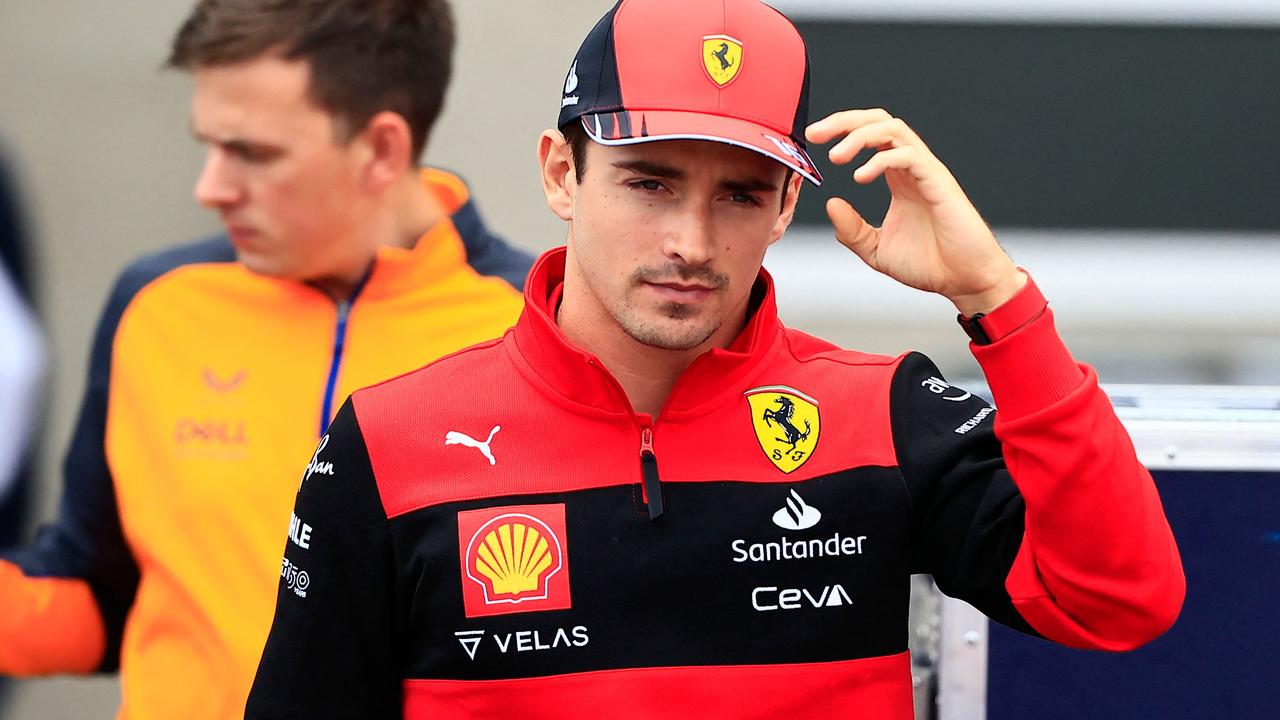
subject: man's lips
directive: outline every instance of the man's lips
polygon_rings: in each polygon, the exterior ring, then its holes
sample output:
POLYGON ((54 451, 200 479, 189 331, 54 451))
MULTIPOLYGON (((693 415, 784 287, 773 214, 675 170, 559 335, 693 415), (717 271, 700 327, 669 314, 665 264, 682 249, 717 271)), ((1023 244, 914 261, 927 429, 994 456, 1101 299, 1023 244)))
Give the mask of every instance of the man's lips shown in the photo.
POLYGON ((259 234, 254 228, 247 226, 227 223, 225 225, 227 233, 234 245, 239 246, 244 246, 250 244, 259 234))
POLYGON ((652 289, 657 295, 667 301, 683 303, 698 302, 706 299, 714 292, 715 288, 700 284, 674 281, 670 282, 663 282, 645 281, 645 285, 652 289))

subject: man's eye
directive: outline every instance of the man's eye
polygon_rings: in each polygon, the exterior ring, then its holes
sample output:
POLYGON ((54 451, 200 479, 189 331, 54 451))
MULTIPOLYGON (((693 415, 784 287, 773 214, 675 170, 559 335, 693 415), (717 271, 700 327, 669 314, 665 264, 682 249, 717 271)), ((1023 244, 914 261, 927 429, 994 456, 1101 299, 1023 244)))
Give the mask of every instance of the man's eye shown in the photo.
POLYGON ((636 189, 648 191, 657 191, 662 189, 662 185, 659 181, 651 179, 645 179, 641 180, 632 181, 631 186, 636 189))
POLYGON ((761 201, 754 195, 746 193, 735 193, 731 195, 731 199, 732 203, 753 206, 759 206, 761 201))
POLYGON ((251 164, 263 164, 275 159, 280 155, 279 151, 272 148, 236 145, 227 148, 228 152, 241 161, 251 164))
POLYGON ((272 152, 255 148, 248 148, 242 154, 242 158, 247 162, 257 164, 265 163, 273 159, 274 155, 272 152))

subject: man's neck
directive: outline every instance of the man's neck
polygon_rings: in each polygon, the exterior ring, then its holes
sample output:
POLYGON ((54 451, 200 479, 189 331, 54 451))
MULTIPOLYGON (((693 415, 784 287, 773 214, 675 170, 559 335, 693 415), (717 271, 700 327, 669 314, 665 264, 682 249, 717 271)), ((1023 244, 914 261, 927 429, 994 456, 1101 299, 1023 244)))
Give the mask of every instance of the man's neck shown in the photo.
POLYGON ((448 214, 445 205, 439 198, 423 181, 418 171, 414 170, 405 175, 397 185, 389 190, 388 201, 391 208, 392 229, 386 234, 387 241, 381 244, 410 248, 438 222, 448 214))
POLYGON ((417 170, 408 172, 395 186, 388 189, 381 206, 382 210, 356 230, 367 235, 358 245, 369 249, 340 276, 313 279, 311 283, 339 302, 349 299, 369 269, 379 247, 389 246, 410 249, 437 223, 448 214, 445 205, 423 181, 417 170))
POLYGON ((602 319, 589 321, 578 311, 583 306, 566 297, 556 320, 562 331, 573 344, 594 354, 620 384, 632 407, 636 412, 656 417, 674 387, 679 376, 709 345, 685 351, 662 350, 639 343, 624 332, 606 311, 602 319))

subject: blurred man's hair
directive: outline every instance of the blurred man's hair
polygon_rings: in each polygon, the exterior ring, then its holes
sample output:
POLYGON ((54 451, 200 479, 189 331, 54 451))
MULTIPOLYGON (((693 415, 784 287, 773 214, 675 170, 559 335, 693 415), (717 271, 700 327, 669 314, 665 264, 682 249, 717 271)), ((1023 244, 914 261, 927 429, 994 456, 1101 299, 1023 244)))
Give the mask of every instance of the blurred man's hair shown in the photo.
POLYGON ((311 73, 309 95, 312 101, 335 118, 344 142, 360 131, 377 112, 392 111, 404 117, 412 132, 414 158, 420 156, 429 133, 441 111, 450 78, 455 37, 452 13, 447 0, 200 0, 173 40, 168 66, 191 71, 204 67, 235 64, 268 56, 308 61, 311 73))

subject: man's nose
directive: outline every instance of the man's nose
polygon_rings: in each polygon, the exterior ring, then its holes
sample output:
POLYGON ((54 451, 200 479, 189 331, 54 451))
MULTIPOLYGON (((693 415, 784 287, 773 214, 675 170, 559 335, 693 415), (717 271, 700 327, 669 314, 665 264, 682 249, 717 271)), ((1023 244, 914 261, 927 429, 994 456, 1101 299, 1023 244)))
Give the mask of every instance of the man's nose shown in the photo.
POLYGON ((700 203, 692 203, 678 213, 666 234, 664 252, 672 259, 678 258, 691 267, 705 265, 714 255, 714 237, 711 210, 700 203))
POLYGON ((194 188, 194 196, 197 202, 207 208, 216 209, 235 204, 242 198, 243 192, 232 171, 226 153, 217 148, 210 148, 207 152, 205 162, 194 188))

